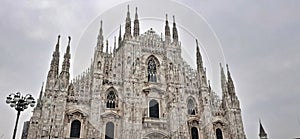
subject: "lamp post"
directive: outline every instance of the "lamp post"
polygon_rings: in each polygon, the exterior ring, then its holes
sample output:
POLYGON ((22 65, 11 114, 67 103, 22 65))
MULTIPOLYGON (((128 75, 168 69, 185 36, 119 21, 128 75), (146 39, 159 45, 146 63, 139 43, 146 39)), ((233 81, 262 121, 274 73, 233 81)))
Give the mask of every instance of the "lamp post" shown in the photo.
POLYGON ((17 109, 17 117, 15 126, 13 134, 13 139, 15 139, 17 128, 18 123, 20 114, 20 112, 28 108, 28 104, 29 105, 32 107, 34 107, 35 102, 34 99, 31 94, 27 94, 24 96, 22 96, 20 92, 16 92, 18 93, 13 94, 15 93, 10 94, 7 98, 6 101, 7 105, 8 103, 13 109, 14 107, 16 111, 17 109))

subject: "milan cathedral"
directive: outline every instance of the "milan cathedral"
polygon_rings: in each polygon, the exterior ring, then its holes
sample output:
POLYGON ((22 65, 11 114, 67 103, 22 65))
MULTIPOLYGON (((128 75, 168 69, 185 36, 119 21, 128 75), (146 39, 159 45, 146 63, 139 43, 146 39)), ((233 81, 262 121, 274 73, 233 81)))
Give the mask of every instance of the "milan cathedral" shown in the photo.
POLYGON ((37 105, 29 122, 27 134, 28 139, 143 139, 246 139, 241 114, 240 103, 236 94, 235 86, 227 64, 225 70, 220 63, 221 98, 216 94, 211 87, 208 79, 197 40, 195 40, 195 54, 197 69, 193 69, 184 60, 181 55, 182 49, 174 16, 171 24, 166 15, 164 35, 158 35, 152 28, 141 34, 139 24, 137 9, 134 20, 130 18, 129 5, 125 21, 125 31, 120 27, 118 40, 115 36, 113 46, 104 40, 101 20, 99 32, 92 61, 83 73, 70 80, 71 36, 63 56, 62 66, 60 68, 60 35, 58 39, 52 57, 50 68, 48 72, 45 88, 41 90, 37 105), (113 48, 110 53, 109 47, 113 48))

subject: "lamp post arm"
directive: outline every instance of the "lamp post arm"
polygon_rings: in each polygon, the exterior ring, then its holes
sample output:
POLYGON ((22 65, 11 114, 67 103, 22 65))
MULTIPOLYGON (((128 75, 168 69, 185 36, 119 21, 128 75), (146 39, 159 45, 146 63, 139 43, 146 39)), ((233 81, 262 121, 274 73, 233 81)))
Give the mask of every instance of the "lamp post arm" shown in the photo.
POLYGON ((13 138, 11 139, 15 139, 17 128, 18 123, 20 114, 20 111, 18 109, 16 122, 13 134, 13 138))

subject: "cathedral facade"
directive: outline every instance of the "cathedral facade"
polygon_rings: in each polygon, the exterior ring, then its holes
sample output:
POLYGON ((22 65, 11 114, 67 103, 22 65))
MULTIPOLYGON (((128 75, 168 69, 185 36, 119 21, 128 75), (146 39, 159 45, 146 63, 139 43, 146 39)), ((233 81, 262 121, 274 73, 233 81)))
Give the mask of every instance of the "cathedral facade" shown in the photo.
POLYGON ((70 36, 68 45, 63 57, 62 68, 59 68, 60 52, 60 35, 53 53, 45 87, 41 90, 39 99, 31 117, 27 135, 28 139, 131 139, 246 139, 242 122, 240 105, 235 90, 233 81, 227 65, 227 76, 222 66, 220 66, 222 95, 220 99, 211 88, 206 74, 197 40, 195 44, 197 69, 192 69, 184 60, 181 55, 181 46, 174 16, 171 30, 167 16, 165 23, 165 31, 164 36, 157 34, 152 28, 140 35, 139 21, 137 11, 132 23, 128 7, 124 34, 120 28, 118 40, 115 36, 112 53, 108 49, 108 41, 104 41, 102 25, 102 20, 92 62, 85 72, 71 80, 69 71, 70 67, 70 36))

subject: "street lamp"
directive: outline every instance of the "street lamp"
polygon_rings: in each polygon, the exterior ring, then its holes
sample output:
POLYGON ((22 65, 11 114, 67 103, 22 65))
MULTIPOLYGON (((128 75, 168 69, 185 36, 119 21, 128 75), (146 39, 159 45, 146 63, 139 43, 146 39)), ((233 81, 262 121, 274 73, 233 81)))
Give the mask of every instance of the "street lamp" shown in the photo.
POLYGON ((31 94, 27 94, 24 96, 22 96, 20 92, 16 92, 18 93, 13 94, 15 93, 10 94, 7 98, 6 101, 7 105, 8 103, 13 109, 14 107, 16 111, 17 109, 17 117, 15 126, 13 135, 13 139, 15 139, 17 127, 18 122, 20 114, 20 112, 28 108, 28 104, 29 105, 32 107, 34 107, 35 103, 34 99, 31 94))

